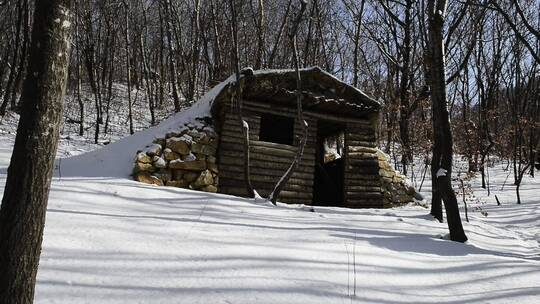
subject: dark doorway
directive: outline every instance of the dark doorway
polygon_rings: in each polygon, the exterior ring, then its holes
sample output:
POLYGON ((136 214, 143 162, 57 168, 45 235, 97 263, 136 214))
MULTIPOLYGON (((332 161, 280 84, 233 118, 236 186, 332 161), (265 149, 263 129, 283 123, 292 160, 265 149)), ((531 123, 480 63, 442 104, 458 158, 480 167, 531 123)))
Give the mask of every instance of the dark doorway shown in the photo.
POLYGON ((320 120, 318 121, 317 138, 317 144, 313 200, 313 205, 326 206, 344 206, 344 169, 345 157, 344 134, 345 126, 339 123, 320 120))

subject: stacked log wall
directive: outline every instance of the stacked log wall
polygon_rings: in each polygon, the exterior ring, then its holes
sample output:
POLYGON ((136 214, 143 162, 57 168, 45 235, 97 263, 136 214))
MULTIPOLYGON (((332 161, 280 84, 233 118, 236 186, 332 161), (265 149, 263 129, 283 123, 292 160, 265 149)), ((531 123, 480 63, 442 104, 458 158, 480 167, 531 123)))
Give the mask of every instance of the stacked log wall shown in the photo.
MULTIPOLYGON (((302 129, 296 118, 296 112, 282 108, 276 109, 266 104, 254 102, 244 102, 243 111, 244 119, 249 123, 250 131, 250 160, 251 178, 253 186, 261 196, 267 197, 278 181, 289 167, 296 154, 298 141, 302 134, 302 129), (294 146, 259 141, 260 119, 262 113, 267 113, 295 118, 294 136, 294 146)), ((237 115, 233 113, 225 113, 223 117, 220 140, 219 152, 220 192, 233 195, 246 196, 245 184, 243 172, 243 138, 237 115)), ((304 117, 309 126, 307 142, 302 159, 298 167, 277 199, 282 202, 311 204, 313 197, 313 186, 315 162, 316 132, 316 120, 310 117, 304 117)))
POLYGON ((372 121, 366 119, 365 122, 348 122, 345 133, 346 159, 345 157, 344 195, 346 206, 352 208, 380 208, 384 207, 384 202, 381 187, 381 181, 379 171, 379 163, 376 146, 376 129, 372 121))

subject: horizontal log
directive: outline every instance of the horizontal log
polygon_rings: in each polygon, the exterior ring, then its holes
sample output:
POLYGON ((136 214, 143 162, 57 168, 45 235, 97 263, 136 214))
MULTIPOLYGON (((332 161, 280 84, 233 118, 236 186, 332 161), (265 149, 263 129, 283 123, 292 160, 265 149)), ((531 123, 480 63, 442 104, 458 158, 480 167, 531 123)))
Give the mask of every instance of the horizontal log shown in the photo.
POLYGON ((269 148, 273 149, 286 150, 296 153, 298 148, 294 146, 292 146, 281 144, 269 142, 259 141, 252 141, 249 143, 253 146, 257 146, 260 147, 269 148))
MULTIPOLYGON (((235 114, 226 113, 224 121, 223 119, 223 124, 234 124, 238 125, 239 123, 239 116, 235 114)), ((259 115, 249 114, 245 114, 244 112, 243 119, 249 123, 257 123, 261 120, 259 115)))
MULTIPOLYGON (((237 131, 233 130, 225 129, 221 132, 221 137, 220 135, 221 141, 222 141, 227 138, 233 138, 243 143, 244 139, 244 136, 241 130, 237 131)), ((258 140, 259 138, 259 132, 255 132, 252 130, 250 130, 249 135, 250 140, 258 140)))
POLYGON ((350 166, 346 166, 346 171, 349 172, 358 174, 362 174, 375 175, 379 173, 379 168, 374 166, 372 167, 368 167, 350 166))
POLYGON ((364 186, 378 186, 378 187, 382 186, 382 182, 378 179, 374 180, 359 180, 345 179, 344 183, 345 185, 345 187, 364 186))
MULTIPOLYGON (((289 163, 296 157, 296 153, 289 150, 285 150, 272 148, 262 147, 263 146, 250 145, 250 150, 251 154, 250 157, 263 155, 266 156, 278 157, 286 159, 289 163)), ((243 155, 243 145, 233 144, 225 142, 226 143, 222 143, 221 149, 224 154, 225 155, 235 154, 233 156, 239 155, 243 155)), ((314 153, 309 153, 308 151, 304 151, 301 160, 304 161, 315 161, 315 157, 314 153)))
MULTIPOLYGON (((243 134, 243 128, 237 125, 223 125, 219 135, 223 136, 225 134, 238 133, 243 134)), ((259 135, 260 131, 259 125, 257 124, 249 124, 249 127, 250 135, 254 134, 255 135, 259 135)))
POLYGON ((350 145, 351 144, 347 145, 347 153, 356 152, 375 153, 377 152, 377 149, 374 147, 359 146, 351 145, 350 145))
MULTIPOLYGON (((258 153, 255 151, 251 151, 250 158, 250 163, 252 159, 253 160, 257 160, 269 162, 267 167, 272 168, 272 163, 281 163, 290 165, 295 157, 293 156, 273 156, 269 154, 258 153)), ((228 150, 220 151, 220 157, 238 157, 243 160, 242 154, 240 151, 228 150)), ((300 161, 300 166, 305 165, 310 166, 314 166, 314 157, 312 156, 306 155, 306 157, 302 157, 300 161)))
MULTIPOLYGON (((267 169, 278 170, 284 170, 289 169, 290 163, 279 163, 275 162, 273 163, 269 163, 265 161, 261 161, 256 159, 250 159, 250 167, 253 168, 267 169)), ((227 156, 220 154, 219 167, 221 171, 222 165, 234 166, 238 166, 243 167, 244 163, 242 157, 233 157, 227 156)), ((301 161, 297 169, 298 172, 314 174, 314 166, 301 161)))
POLYGON ((362 152, 348 152, 347 155, 349 159, 365 159, 374 160, 378 161, 378 157, 376 153, 362 152))
MULTIPOLYGON (((259 175, 252 172, 250 175, 252 181, 264 182, 271 184, 271 187, 277 183, 281 177, 277 175, 273 176, 269 175, 259 175)), ((235 172, 229 172, 225 171, 220 173, 220 183, 223 184, 227 180, 234 180, 239 182, 244 183, 244 175, 240 175, 235 172)), ((313 187, 313 180, 305 180, 292 177, 288 180, 287 185, 296 185, 304 187, 313 187)))
MULTIPOLYGON (((280 144, 271 143, 253 140, 250 140, 250 151, 254 152, 255 151, 259 152, 262 154, 268 154, 275 155, 276 153, 287 157, 290 156, 294 157, 297 151, 297 147, 280 144)), ((244 143, 242 138, 224 137, 221 143, 220 149, 223 150, 243 151, 244 147, 244 143)), ((315 152, 315 148, 306 145, 304 149, 304 155, 314 157, 315 152)))
POLYGON ((380 192, 355 192, 347 191, 346 194, 347 200, 352 199, 381 199, 383 198, 383 194, 380 192))
MULTIPOLYGON (((227 136, 222 136, 221 139, 221 143, 232 143, 236 144, 241 145, 243 146, 244 142, 244 137, 240 134, 227 134, 227 136)), ((304 151, 308 153, 315 153, 315 148, 316 146, 314 141, 310 142, 307 142, 304 151)), ((297 148, 294 146, 284 145, 295 149, 297 148)), ((252 138, 253 141, 258 141, 253 139, 255 138, 252 138)), ((258 139, 258 135, 256 138, 258 139)), ((251 142, 250 140, 250 144, 251 146, 251 142)))
POLYGON ((353 186, 350 185, 346 186, 346 191, 349 192, 381 192, 381 187, 379 186, 371 186, 363 185, 353 186))
POLYGON ((353 159, 349 158, 348 161, 348 165, 355 167, 376 167, 377 169, 379 168, 379 164, 378 160, 374 159, 353 159))
POLYGON ((376 185, 378 184, 382 184, 381 181, 380 177, 374 177, 368 176, 370 177, 359 178, 357 177, 353 178, 345 176, 345 183, 347 183, 347 185, 363 185, 372 184, 376 185))
POLYGON ((376 138, 374 134, 370 135, 364 134, 353 134, 349 133, 347 136, 347 141, 364 141, 375 142, 376 140, 376 138))
MULTIPOLYGON (((285 172, 285 170, 277 170, 265 168, 261 168, 251 167, 251 174, 265 175, 265 174, 273 176, 282 176, 285 172)), ((244 170, 242 166, 237 166, 221 165, 220 168, 223 172, 229 172, 232 174, 243 174, 244 170)), ((315 177, 310 173, 303 173, 298 171, 294 171, 292 177, 292 178, 303 179, 307 179, 311 180, 315 177)))
POLYGON ((377 146, 375 142, 376 141, 366 141, 348 140, 347 143, 348 147, 356 146, 367 147, 375 148, 377 146))

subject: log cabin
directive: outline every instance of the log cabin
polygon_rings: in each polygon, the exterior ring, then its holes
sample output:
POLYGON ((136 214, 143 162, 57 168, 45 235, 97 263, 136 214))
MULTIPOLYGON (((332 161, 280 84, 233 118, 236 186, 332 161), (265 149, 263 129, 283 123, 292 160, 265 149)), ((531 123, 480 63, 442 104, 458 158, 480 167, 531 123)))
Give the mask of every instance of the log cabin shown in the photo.
MULTIPOLYGON (((308 137, 303 156, 298 167, 279 196, 280 202, 355 208, 377 208, 388 207, 392 200, 386 199, 382 187, 383 181, 377 149, 377 130, 381 108, 381 104, 358 89, 341 81, 318 67, 300 69, 304 119, 308 124, 308 137)), ((251 181, 256 191, 263 197, 267 197, 295 157, 302 130, 300 123, 297 118, 296 101, 296 78, 294 70, 272 70, 260 71, 244 70, 240 84, 242 89, 242 117, 249 123, 251 181)), ((237 112, 232 103, 235 92, 235 82, 230 82, 216 95, 212 107, 212 115, 216 132, 220 135, 217 153, 217 162, 219 170, 219 193, 247 196, 243 174, 243 143, 242 128, 237 112)))

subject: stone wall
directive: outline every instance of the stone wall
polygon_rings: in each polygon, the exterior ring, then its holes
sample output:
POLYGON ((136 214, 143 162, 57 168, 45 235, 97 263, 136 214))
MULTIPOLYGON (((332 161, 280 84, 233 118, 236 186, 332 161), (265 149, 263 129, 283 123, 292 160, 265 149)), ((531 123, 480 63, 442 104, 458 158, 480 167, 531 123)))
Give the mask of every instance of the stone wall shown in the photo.
POLYGON ((405 176, 401 174, 392 167, 389 157, 383 152, 377 148, 377 155, 379 163, 379 174, 381 178, 381 190, 383 193, 385 206, 391 207, 392 206, 408 203, 414 200, 415 189, 407 183, 405 176))
POLYGON ((134 179, 140 182, 162 186, 169 186, 217 193, 219 182, 216 160, 216 154, 218 142, 218 137, 211 126, 205 124, 198 126, 187 124, 182 131, 169 133, 163 138, 156 139, 152 145, 148 146, 145 150, 137 152, 133 172, 134 179))

